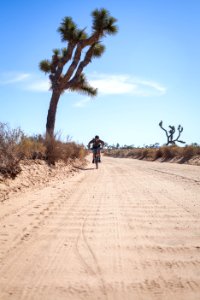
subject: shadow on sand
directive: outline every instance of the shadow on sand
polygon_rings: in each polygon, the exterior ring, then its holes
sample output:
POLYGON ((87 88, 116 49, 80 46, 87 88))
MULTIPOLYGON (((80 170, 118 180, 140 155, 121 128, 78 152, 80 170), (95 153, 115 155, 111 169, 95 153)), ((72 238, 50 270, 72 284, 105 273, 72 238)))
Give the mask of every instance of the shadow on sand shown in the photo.
POLYGON ((95 167, 91 168, 86 168, 82 167, 74 166, 74 168, 85 171, 97 169, 95 167))

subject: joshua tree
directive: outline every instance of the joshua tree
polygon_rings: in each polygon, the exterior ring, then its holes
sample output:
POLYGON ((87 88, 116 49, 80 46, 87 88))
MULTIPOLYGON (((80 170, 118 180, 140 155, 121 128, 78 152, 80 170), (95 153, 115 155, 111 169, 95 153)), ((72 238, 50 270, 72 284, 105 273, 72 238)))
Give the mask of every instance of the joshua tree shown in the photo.
POLYGON ((166 145, 172 144, 173 145, 177 144, 175 142, 185 143, 184 141, 180 140, 179 139, 181 134, 183 130, 183 127, 180 125, 179 124, 177 128, 178 132, 178 135, 176 139, 174 139, 174 135, 176 131, 175 126, 173 126, 169 125, 170 130, 167 131, 164 127, 163 129, 163 121, 160 121, 159 125, 165 132, 167 137, 167 141, 166 145))
POLYGON ((91 96, 96 96, 98 90, 89 85, 83 72, 83 70, 93 59, 101 56, 105 50, 105 46, 102 44, 100 39, 108 35, 112 35, 117 33, 116 19, 112 17, 106 9, 97 9, 92 12, 93 21, 92 26, 92 32, 90 36, 86 34, 85 29, 78 29, 76 24, 73 21, 71 17, 65 17, 62 21, 58 31, 60 33, 62 41, 67 43, 67 47, 60 50, 58 49, 53 50, 53 55, 51 60, 42 60, 39 65, 42 71, 49 74, 49 77, 51 85, 52 94, 47 117, 46 128, 46 136, 53 137, 55 124, 56 112, 59 99, 62 93, 66 90, 81 92, 91 96))

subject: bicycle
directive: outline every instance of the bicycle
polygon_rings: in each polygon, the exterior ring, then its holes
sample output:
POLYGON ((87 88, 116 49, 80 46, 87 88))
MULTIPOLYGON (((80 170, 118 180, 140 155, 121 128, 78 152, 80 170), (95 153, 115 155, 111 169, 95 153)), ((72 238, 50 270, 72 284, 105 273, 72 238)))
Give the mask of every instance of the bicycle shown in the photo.
POLYGON ((91 149, 93 152, 94 164, 95 162, 96 169, 98 169, 98 167, 100 160, 100 152, 102 148, 103 147, 99 148, 94 149, 94 148, 91 149))
POLYGON ((96 169, 98 169, 98 166, 100 158, 100 153, 98 153, 98 149, 93 149, 94 153, 94 162, 96 166, 96 169))

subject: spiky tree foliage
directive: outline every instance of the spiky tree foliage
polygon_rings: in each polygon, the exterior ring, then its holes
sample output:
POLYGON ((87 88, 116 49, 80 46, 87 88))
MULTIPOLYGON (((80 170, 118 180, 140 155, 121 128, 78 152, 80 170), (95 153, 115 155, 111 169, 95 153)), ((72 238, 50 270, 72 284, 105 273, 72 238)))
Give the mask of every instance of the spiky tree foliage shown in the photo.
POLYGON ((39 67, 44 73, 48 73, 51 85, 52 94, 47 117, 46 130, 47 136, 53 137, 54 132, 56 112, 59 99, 62 93, 67 90, 75 91, 92 96, 97 96, 97 89, 90 86, 83 72, 84 68, 95 58, 101 57, 105 50, 105 47, 100 40, 107 35, 112 35, 117 33, 116 19, 112 17, 106 9, 97 9, 92 12, 92 32, 89 37, 84 29, 79 29, 72 19, 71 17, 65 17, 62 21, 58 30, 61 36, 61 40, 67 44, 67 47, 60 50, 54 48, 52 58, 49 60, 44 60, 40 62, 39 67))
POLYGON ((178 134, 177 138, 174 138, 174 135, 176 131, 175 126, 173 126, 169 125, 170 130, 169 128, 168 132, 163 126, 163 121, 160 121, 159 125, 161 128, 161 129, 165 131, 167 139, 167 141, 166 145, 175 145, 177 141, 178 142, 181 143, 185 143, 184 141, 180 140, 179 141, 180 136, 183 131, 183 127, 180 125, 178 125, 177 130, 178 130, 178 134))

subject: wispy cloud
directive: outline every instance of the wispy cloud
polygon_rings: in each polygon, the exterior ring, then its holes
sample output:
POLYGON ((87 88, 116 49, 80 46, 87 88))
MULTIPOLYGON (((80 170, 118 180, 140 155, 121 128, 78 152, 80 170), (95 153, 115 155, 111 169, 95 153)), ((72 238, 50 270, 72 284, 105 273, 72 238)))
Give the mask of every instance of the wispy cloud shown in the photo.
POLYGON ((14 85, 20 88, 21 89, 33 91, 38 92, 45 92, 49 91, 50 85, 49 80, 47 79, 42 79, 37 75, 28 73, 18 72, 7 72, 5 73, 0 73, 0 85, 14 85))
MULTIPOLYGON (((165 94, 167 90, 165 86, 164 86, 158 82, 144 79, 128 75, 101 74, 96 73, 88 75, 88 81, 93 87, 98 88, 98 92, 99 96, 112 95, 129 95, 141 97, 152 97, 161 96, 165 94)), ((35 74, 12 72, 6 73, 0 74, 0 85, 19 84, 20 88, 36 92, 48 92, 50 87, 50 83, 48 78, 44 79, 39 76, 35 74)), ((89 100, 85 99, 80 101, 75 104, 76 107, 83 107, 90 101, 90 97, 89 100)))
MULTIPOLYGON (((166 87, 157 82, 143 79, 126 75, 99 74, 96 73, 88 76, 88 81, 93 87, 98 88, 98 92, 99 96, 114 95, 122 95, 142 97, 156 97, 164 95, 168 89, 166 87)), ((91 100, 90 98, 86 98, 75 103, 75 106, 79 108, 86 106, 91 100)))
POLYGON ((50 87, 50 82, 47 80, 33 80, 33 81, 27 84, 25 88, 27 90, 38 92, 45 92, 49 91, 50 87))
POLYGON ((86 106, 91 100, 91 98, 87 97, 89 98, 85 98, 75 103, 74 106, 80 108, 86 106))
POLYGON ((7 85, 16 83, 23 82, 30 78, 31 75, 28 73, 11 72, 6 72, 8 73, 4 73, 0 74, 0 85, 7 85))
POLYGON ((89 83, 90 82, 92 86, 97 87, 98 89, 99 94, 105 95, 109 95, 114 94, 112 95, 121 94, 126 94, 144 97, 159 96, 160 96, 166 93, 166 87, 165 87, 159 83, 154 81, 141 79, 136 77, 134 77, 127 75, 120 75, 98 74, 93 74, 90 77, 89 83))

